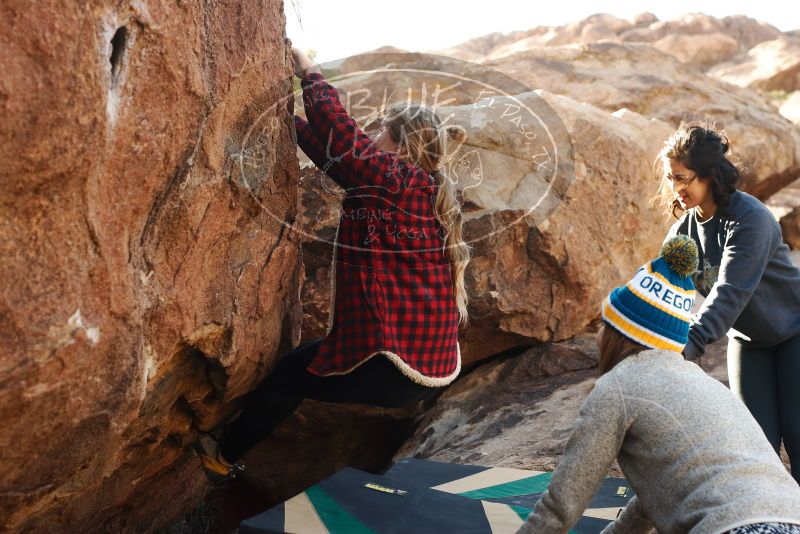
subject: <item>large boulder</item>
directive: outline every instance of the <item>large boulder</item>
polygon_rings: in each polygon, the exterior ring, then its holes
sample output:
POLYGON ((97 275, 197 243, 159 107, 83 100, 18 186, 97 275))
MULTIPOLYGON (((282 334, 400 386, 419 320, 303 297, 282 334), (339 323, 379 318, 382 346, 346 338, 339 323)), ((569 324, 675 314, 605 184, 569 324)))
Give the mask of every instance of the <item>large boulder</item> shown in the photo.
POLYGON ((590 43, 604 41, 619 41, 648 43, 698 68, 705 69, 744 53, 758 43, 778 38, 782 33, 775 27, 748 17, 739 15, 720 19, 700 13, 689 13, 672 20, 661 21, 651 13, 643 13, 627 20, 601 13, 563 26, 539 26, 528 30, 512 32, 507 34, 494 33, 472 39, 438 52, 443 55, 474 61, 497 58, 542 46, 590 43))
POLYGON ((413 457, 449 462, 544 470, 553 470, 557 464, 581 404, 593 386, 596 374, 597 351, 593 335, 582 335, 570 341, 536 347, 514 357, 490 361, 481 365, 450 387, 438 400, 436 405, 425 414, 412 437, 397 451, 396 458, 413 457))
POLYGON ((743 50, 748 50, 759 43, 777 38, 781 33, 779 29, 772 25, 743 15, 733 15, 724 17, 722 21, 726 29, 726 33, 738 41, 743 50))
POLYGON ((776 28, 766 23, 741 15, 725 17, 721 19, 701 13, 689 13, 671 20, 661 21, 656 20, 647 25, 625 31, 620 36, 623 41, 655 43, 669 36, 690 36, 699 37, 703 35, 725 35, 735 40, 740 51, 746 51, 761 42, 777 38, 782 33, 776 28))
POLYGON ((784 215, 780 220, 784 240, 792 250, 800 251, 800 205, 796 205, 793 209, 784 215))
POLYGON ((474 38, 451 47, 433 52, 439 54, 464 60, 477 61, 491 57, 498 57, 525 50, 531 47, 592 42, 603 40, 619 41, 621 35, 628 31, 648 26, 658 21, 657 17, 651 13, 642 13, 629 19, 622 19, 609 14, 598 13, 581 20, 561 26, 538 26, 531 29, 504 34, 497 32, 474 38))
POLYGON ((716 32, 696 35, 687 34, 671 33, 652 43, 655 48, 672 55, 681 61, 703 70, 723 61, 730 60, 739 50, 740 43, 732 37, 721 32, 716 32))
MULTIPOLYGON (((390 101, 402 98, 423 99, 432 104, 437 81, 443 89, 440 98, 446 105, 465 104, 475 101, 475 86, 462 80, 482 79, 487 85, 505 88, 506 95, 533 89, 542 89, 613 112, 624 108, 665 122, 675 127, 683 120, 697 118, 710 119, 726 129, 732 144, 734 156, 745 169, 744 189, 764 200, 800 176, 800 129, 794 127, 767 98, 754 91, 717 80, 687 65, 671 55, 645 44, 604 42, 582 45, 538 46, 507 56, 483 59, 481 63, 466 62, 443 56, 420 54, 368 54, 358 57, 359 70, 374 70, 368 74, 347 76, 336 82, 343 91, 352 94, 356 109, 366 117, 374 110, 381 98, 390 101), (458 77, 458 81, 441 80, 442 71, 458 77)), ((647 157, 652 161, 657 150, 647 157)))
POLYGON ((800 125, 800 90, 791 93, 780 103, 779 112, 785 117, 797 125, 800 125))
POLYGON ((766 205, 778 220, 781 226, 784 241, 788 244, 790 248, 796 251, 800 251, 800 178, 780 191, 769 199, 766 205))
MULTIPOLYGON (((649 203, 659 186, 651 171, 651 159, 672 129, 666 124, 625 110, 613 113, 545 92, 529 92, 514 96, 497 95, 472 103, 438 108, 439 115, 468 132, 466 141, 448 163, 448 173, 460 189, 465 217, 465 238, 473 248, 473 257, 467 272, 471 324, 462 330, 460 340, 465 363, 473 362, 511 347, 570 338, 583 330, 598 314, 599 297, 656 252, 669 223, 659 208, 649 203), (534 134, 533 142, 522 133, 527 130, 534 134), (559 172, 548 170, 551 163, 559 172)), ((341 192, 333 189, 331 181, 311 169, 304 171, 300 228, 304 228, 303 245, 308 277, 304 284, 305 326, 314 331, 307 340, 324 334, 330 307, 330 260, 341 192)), ((381 73, 377 87, 344 79, 336 83, 346 101, 350 91, 371 90, 359 104, 360 109, 376 108, 384 94, 389 71, 381 73)), ((402 75, 395 80, 398 87, 409 80, 402 75)))
MULTIPOLYGON (((568 341, 536 347, 514 357, 488 361, 452 385, 438 400, 436 405, 425 414, 412 437, 396 452, 395 459, 414 457, 446 462, 553 471, 561 457, 582 403, 591 390, 598 372, 594 367, 599 356, 593 334, 583 334, 568 341)), ((725 359, 725 341, 713 344, 699 361, 700 366, 723 383, 727 378, 725 359)), ((620 476, 616 463, 609 467, 609 474, 620 476)))
POLYGON ((473 257, 467 271, 472 324, 461 332, 462 353, 467 363, 515 346, 568 339, 583 331, 597 315, 601 296, 656 252, 668 224, 661 210, 650 202, 658 187, 651 170, 651 157, 671 128, 666 124, 626 110, 611 114, 595 107, 542 91, 518 96, 523 103, 541 96, 562 121, 571 139, 571 178, 544 192, 525 167, 525 148, 510 134, 502 135, 496 123, 467 105, 451 110, 456 123, 471 126, 465 147, 465 158, 480 164, 483 170, 481 186, 464 188, 463 197, 469 215, 464 231, 473 246, 473 257))
POLYGON ((296 211, 297 163, 285 98, 291 93, 289 52, 285 42, 283 6, 279 0, 205 3, 152 1, 69 3, 47 1, 3 3, 0 7, 0 71, 0 179, 2 183, 0 219, 0 426, 0 530, 22 532, 154 531, 197 504, 207 486, 188 442, 232 413, 231 400, 245 393, 299 337, 299 246, 291 227, 296 211))
MULTIPOLYGON (((340 206, 345 194, 343 189, 333 180, 311 164, 305 162, 301 170, 300 191, 300 216, 298 220, 298 228, 302 242, 302 251, 305 276, 301 292, 301 298, 303 309, 302 342, 318 339, 326 335, 329 324, 329 314, 331 307, 333 246, 340 215, 340 206)), ((305 158, 304 154, 300 153, 300 158, 305 158)))
POLYGON ((747 170, 744 185, 745 189, 761 198, 766 198, 794 180, 800 173, 800 130, 794 127, 763 97, 754 91, 724 83, 686 65, 670 55, 645 44, 604 42, 582 45, 537 48, 485 62, 486 67, 495 68, 533 88, 540 88, 612 111, 625 108, 676 126, 684 119, 696 117, 711 119, 727 130, 734 152, 747 170))
POLYGON ((763 91, 782 91, 789 92, 800 90, 800 38, 782 35, 773 40, 762 42, 750 49, 744 57, 717 65, 709 71, 710 75, 721 80, 737 85, 763 91))
MULTIPOLYGON (((575 244, 574 250, 564 251, 562 227, 546 226, 551 233, 539 238, 540 221, 528 226, 529 217, 518 216, 537 200, 535 183, 521 179, 529 174, 514 135, 506 128, 509 118, 487 117, 467 80, 486 79, 496 88, 503 73, 512 79, 510 95, 521 87, 542 87, 571 98, 545 96, 574 138, 576 180, 565 200, 550 197, 542 206, 564 207, 563 228, 576 228, 582 213, 627 213, 622 196, 603 204, 596 191, 622 191, 640 200, 633 202, 639 212, 632 220, 659 218, 646 201, 654 195, 658 184, 650 181, 653 159, 673 128, 691 112, 716 120, 728 130, 736 155, 746 167, 745 189, 765 199, 800 175, 800 133, 757 93, 714 80, 650 46, 639 44, 596 43, 598 44, 542 47, 480 64, 461 62, 439 56, 390 54, 391 62, 378 53, 358 60, 361 68, 375 72, 341 77, 336 83, 346 101, 356 102, 352 109, 365 120, 393 98, 427 99, 428 104, 447 104, 439 111, 465 127, 469 135, 463 150, 481 163, 482 181, 479 188, 461 184, 468 236, 489 235, 488 239, 476 240, 469 282, 473 298, 470 310, 475 323, 461 332, 462 348, 467 362, 525 343, 566 339, 581 331, 596 310, 585 307, 584 288, 602 288, 617 275, 599 270, 585 273, 574 270, 584 261, 594 266, 599 256, 638 258, 634 250, 594 250, 575 244), (458 76, 458 84, 441 80, 449 70, 458 76), (572 202, 579 203, 585 194, 588 204, 580 209, 570 208, 572 202), (610 184, 594 175, 611 176, 620 165, 610 184), (597 189, 586 190, 583 178, 597 189), (506 232, 492 232, 491 228, 508 228, 506 232), (436 88, 447 87, 436 99, 436 88), (557 258, 543 261, 549 252, 557 258), (568 269, 560 266, 569 256, 568 269), (574 100, 591 102, 594 106, 580 104, 574 100)), ((328 307, 329 269, 317 243, 313 256, 322 258, 304 285, 306 323, 320 333, 328 307)), ((651 226, 641 237, 643 243, 660 243, 660 229, 651 226)), ((605 229, 600 241, 609 247, 621 242, 605 229)), ((589 222, 576 236, 596 235, 589 222)), ((469 167, 473 163, 469 157, 458 160, 469 167)), ((555 210, 548 214, 548 226, 552 223, 555 210)), ((331 237, 335 222, 325 230, 331 237)), ((309 195, 311 206, 319 202, 309 195)), ((336 198, 328 209, 335 210, 336 198)))

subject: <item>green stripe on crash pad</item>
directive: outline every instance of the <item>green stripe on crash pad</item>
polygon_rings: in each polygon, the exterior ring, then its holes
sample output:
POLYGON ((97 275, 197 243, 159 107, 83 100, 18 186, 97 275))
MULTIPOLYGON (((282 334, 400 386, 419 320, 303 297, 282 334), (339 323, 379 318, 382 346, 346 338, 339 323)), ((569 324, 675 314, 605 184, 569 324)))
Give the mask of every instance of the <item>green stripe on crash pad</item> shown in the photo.
POLYGON ((521 519, 526 520, 528 516, 531 512, 532 510, 531 509, 520 506, 512 505, 507 505, 514 510, 521 519))
POLYGON ((341 533, 366 534, 374 534, 372 530, 367 527, 346 510, 339 505, 334 499, 323 490, 316 485, 309 488, 305 491, 306 494, 326 528, 333 534, 341 533))
POLYGON ((519 480, 475 490, 459 493, 462 496, 473 499, 488 499, 542 493, 546 490, 552 477, 552 473, 548 472, 519 480))

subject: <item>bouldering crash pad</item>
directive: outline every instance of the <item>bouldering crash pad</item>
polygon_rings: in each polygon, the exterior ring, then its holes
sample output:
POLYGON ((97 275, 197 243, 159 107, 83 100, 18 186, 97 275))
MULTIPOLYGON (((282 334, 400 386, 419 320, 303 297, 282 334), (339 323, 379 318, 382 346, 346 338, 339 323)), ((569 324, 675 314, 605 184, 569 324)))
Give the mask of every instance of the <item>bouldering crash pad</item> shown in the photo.
MULTIPOLYGON (((335 533, 406 533, 410 532, 496 534, 513 533, 519 528, 547 487, 552 473, 515 469, 453 464, 415 459, 405 459, 397 462, 381 476, 345 468, 287 501, 241 523, 239 531, 244 534, 286 532, 300 534, 335 533)), ((583 516, 569 532, 578 534, 598 533, 613 520, 634 494, 624 479, 608 477, 604 482, 583 516)))

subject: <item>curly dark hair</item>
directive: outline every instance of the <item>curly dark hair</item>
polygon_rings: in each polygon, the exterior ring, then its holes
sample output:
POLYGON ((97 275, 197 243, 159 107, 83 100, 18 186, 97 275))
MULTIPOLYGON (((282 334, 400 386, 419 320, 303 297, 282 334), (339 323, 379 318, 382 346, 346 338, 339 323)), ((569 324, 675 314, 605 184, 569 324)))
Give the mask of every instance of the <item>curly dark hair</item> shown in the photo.
POLYGON ((737 189, 742 177, 740 169, 728 156, 731 146, 726 134, 712 123, 705 121, 701 122, 682 122, 674 133, 668 138, 654 163, 654 169, 661 182, 658 196, 669 213, 678 219, 685 211, 671 193, 669 183, 665 176, 657 174, 663 173, 663 163, 665 159, 675 160, 694 172, 699 177, 710 181, 710 186, 718 214, 724 216, 731 196, 737 189))

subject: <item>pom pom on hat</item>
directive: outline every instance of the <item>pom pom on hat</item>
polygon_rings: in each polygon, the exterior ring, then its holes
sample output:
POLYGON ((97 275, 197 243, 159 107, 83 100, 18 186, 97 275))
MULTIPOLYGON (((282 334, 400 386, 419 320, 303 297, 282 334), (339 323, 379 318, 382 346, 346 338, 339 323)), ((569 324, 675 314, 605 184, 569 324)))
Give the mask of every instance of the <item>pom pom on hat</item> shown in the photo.
POLYGON ((660 254, 671 270, 680 277, 685 278, 694 273, 697 268, 699 263, 697 246, 691 237, 684 235, 678 235, 667 241, 662 247, 660 254))

